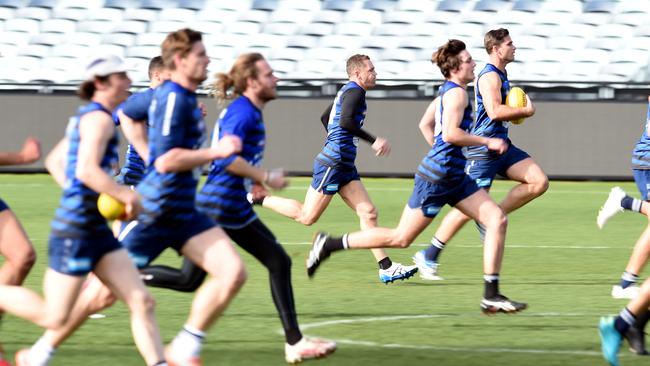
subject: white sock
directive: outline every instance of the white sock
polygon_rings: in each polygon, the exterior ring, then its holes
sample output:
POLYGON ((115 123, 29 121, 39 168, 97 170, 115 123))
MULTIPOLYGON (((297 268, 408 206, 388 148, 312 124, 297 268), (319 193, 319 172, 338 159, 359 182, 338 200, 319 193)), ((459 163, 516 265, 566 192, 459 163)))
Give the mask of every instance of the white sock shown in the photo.
POLYGON ((172 345, 173 354, 180 358, 187 358, 200 355, 203 340, 206 334, 202 331, 186 324, 173 340, 172 345))
POLYGON ((55 353, 56 349, 51 346, 42 336, 31 348, 29 353, 30 365, 33 366, 47 366, 50 360, 55 353))

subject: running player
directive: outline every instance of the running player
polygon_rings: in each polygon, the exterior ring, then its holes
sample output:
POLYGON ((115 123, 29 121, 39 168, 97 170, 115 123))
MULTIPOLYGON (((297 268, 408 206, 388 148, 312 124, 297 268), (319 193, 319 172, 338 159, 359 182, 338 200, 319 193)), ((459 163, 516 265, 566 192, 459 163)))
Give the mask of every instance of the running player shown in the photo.
MULTIPOLYGON (((0 198, 0 254, 6 259, 0 269, 0 284, 7 285, 20 286, 23 282, 36 260, 36 254, 32 245, 24 229, 15 215, 4 201, 0 198)), ((41 154, 40 142, 32 137, 28 137, 25 141, 20 152, 0 152, 0 165, 17 165, 30 164, 36 161, 40 158, 41 154)), ((9 362, 5 359, 4 351, 0 345, 0 366, 10 366, 9 362)))
POLYGON ((472 120, 472 107, 466 91, 467 84, 473 80, 475 64, 462 41, 450 40, 434 53, 432 59, 439 67, 447 81, 440 88, 442 123, 441 133, 435 137, 435 144, 420 164, 416 173, 413 192, 403 212, 398 227, 391 229, 378 227, 333 238, 326 233, 318 233, 314 239, 306 264, 308 275, 313 276, 319 265, 335 251, 351 248, 355 249, 384 247, 405 248, 427 227, 445 204, 453 206, 465 214, 486 226, 486 234, 484 248, 484 268, 485 291, 479 307, 486 313, 504 312, 509 313, 524 310, 528 305, 510 300, 499 292, 499 274, 503 257, 507 220, 502 210, 464 171, 466 161, 462 151, 463 146, 484 146, 497 153, 504 153, 509 145, 504 139, 479 136, 468 133, 472 120))
MULTIPOLYGON (((514 61, 515 47, 507 29, 501 28, 487 32, 484 38, 484 44, 490 60, 479 74, 475 83, 477 108, 476 121, 472 128, 471 133, 478 136, 504 139, 508 144, 507 152, 500 154, 491 150, 484 146, 468 146, 466 153, 467 161, 466 171, 479 187, 489 190, 497 174, 521 183, 511 189, 499 206, 508 214, 541 195, 548 189, 548 178, 536 162, 525 152, 514 145, 508 137, 508 121, 524 117, 532 117, 535 112, 535 108, 528 95, 526 107, 519 108, 508 107, 505 103, 505 98, 510 89, 506 68, 507 64, 514 61)), ((446 215, 436 232, 428 248, 417 252, 413 258, 419 269, 422 279, 437 280, 441 279, 438 273, 439 257, 446 244, 471 219, 458 209, 454 209, 446 215)), ((483 240, 484 231, 478 224, 483 240)))
MULTIPOLYGON (((361 230, 377 227, 377 211, 366 190, 357 171, 355 163, 359 138, 369 143, 378 157, 390 154, 390 145, 386 139, 373 136, 363 129, 367 107, 366 102, 366 90, 375 86, 376 72, 373 64, 368 56, 356 54, 347 59, 346 69, 350 80, 339 91, 334 101, 322 115, 321 120, 327 132, 325 145, 314 161, 312 182, 307 192, 303 203, 295 200, 272 195, 260 197, 252 201, 305 225, 312 225, 318 220, 331 201, 337 192, 344 201, 359 217, 361 230)), ((384 283, 407 279, 417 272, 417 266, 405 266, 399 263, 393 263, 384 249, 376 248, 371 250, 379 266, 379 278, 384 283)))
MULTIPOLYGON (((115 56, 96 57, 85 69, 86 81, 80 85, 79 96, 90 103, 80 108, 78 114, 71 119, 66 130, 66 137, 55 147, 46 160, 46 166, 56 181, 64 189, 60 205, 56 212, 49 241, 49 266, 44 279, 44 299, 31 290, 14 286, 0 286, 0 308, 45 328, 56 328, 65 323, 81 289, 85 276, 91 271, 114 290, 117 297, 125 301, 131 313, 131 324, 135 342, 147 365, 165 365, 162 344, 154 314, 154 302, 141 280, 127 253, 113 236, 99 212, 96 203, 99 192, 107 193, 125 203, 128 217, 134 217, 140 208, 137 194, 129 189, 116 184, 107 173, 117 161, 117 138, 111 114, 115 107, 127 97, 131 82, 126 73, 126 68, 122 60, 115 56)), ((25 365, 22 358, 30 352, 18 352, 16 364, 25 365)))
MULTIPOLYGON (((290 363, 297 363, 307 359, 323 357, 335 351, 337 345, 333 342, 304 337, 299 329, 291 281, 291 259, 272 233, 257 216, 247 198, 247 193, 255 187, 259 194, 265 192, 263 184, 275 190, 286 186, 286 178, 277 170, 264 170, 258 167, 262 162, 265 143, 265 129, 262 113, 265 104, 277 97, 276 88, 277 79, 267 61, 258 53, 242 54, 235 62, 229 73, 219 73, 212 88, 219 104, 232 97, 237 97, 222 113, 214 129, 213 146, 224 136, 233 135, 240 137, 243 142, 243 149, 240 155, 214 161, 206 183, 197 197, 197 203, 200 209, 214 219, 236 243, 259 261, 268 269, 272 297, 285 331, 285 360, 290 363), (232 87, 234 94, 227 94, 232 87)), ((205 272, 184 259, 182 270, 160 265, 143 269, 146 278, 151 277, 155 286, 185 291, 203 281, 205 272)))
POLYGON ((630 331, 637 327, 637 322, 642 319, 647 319, 650 303, 650 278, 645 280, 641 287, 637 297, 629 302, 627 307, 623 308, 617 317, 603 317, 600 319, 599 330, 601 341, 602 352, 605 359, 613 366, 619 366, 618 354, 622 341, 623 337, 627 337, 630 331))
POLYGON ((161 56, 155 56, 150 61, 148 68, 148 75, 150 80, 149 87, 145 90, 131 95, 117 110, 117 117, 116 124, 120 125, 129 143, 125 157, 125 162, 120 171, 117 181, 121 184, 135 187, 139 184, 145 174, 146 162, 148 159, 148 141, 147 139, 148 111, 153 95, 154 89, 163 83, 168 77, 167 72, 164 68, 163 61, 161 56))
MULTIPOLYGON (((648 201, 650 196, 650 95, 648 101, 648 109, 645 129, 633 152, 632 165, 634 178, 642 199, 637 199, 627 195, 620 187, 613 187, 605 203, 599 212, 597 218, 597 225, 602 229, 608 220, 616 214, 625 210, 638 212, 650 218, 650 205, 648 201)), ((650 222, 637 241, 618 285, 613 285, 611 293, 612 297, 619 298, 633 299, 638 296, 640 288, 637 284, 639 276, 650 257, 650 222)), ((645 348, 644 329, 650 317, 649 313, 644 313, 635 323, 625 335, 635 353, 642 355, 649 355, 645 348)))
MULTIPOLYGON (((149 163, 150 169, 137 189, 143 198, 143 211, 136 221, 130 222, 121 233, 119 238, 139 268, 146 266, 168 247, 174 248, 213 276, 197 291, 188 320, 166 351, 166 357, 171 365, 201 364, 200 352, 205 333, 223 311, 244 283, 246 275, 242 261, 222 229, 216 228, 213 220, 196 210, 194 199, 201 166, 214 159, 228 156, 241 148, 241 141, 235 137, 226 137, 214 148, 198 148, 203 142, 205 129, 195 91, 207 76, 207 66, 209 62, 202 40, 201 34, 189 29, 183 29, 169 34, 162 45, 162 55, 165 66, 171 73, 171 80, 165 82, 155 90, 149 115, 150 126, 149 135, 149 163)), ((49 344, 57 345, 91 313, 101 310, 101 305, 111 305, 110 291, 96 280, 91 291, 87 288, 82 299, 74 307, 80 312, 75 315, 76 322, 70 322, 53 332, 45 332, 49 344)))

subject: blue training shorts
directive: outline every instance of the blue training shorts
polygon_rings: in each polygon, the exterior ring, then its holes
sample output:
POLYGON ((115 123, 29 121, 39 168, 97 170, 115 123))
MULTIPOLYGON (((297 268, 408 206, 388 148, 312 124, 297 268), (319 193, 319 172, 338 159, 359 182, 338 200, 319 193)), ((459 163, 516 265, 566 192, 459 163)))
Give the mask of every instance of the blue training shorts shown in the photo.
POLYGON ((416 175, 412 194, 408 201, 408 207, 412 209, 420 207, 425 217, 434 218, 445 204, 449 204, 450 206, 454 206, 459 202, 473 194, 480 189, 474 181, 470 177, 466 176, 457 184, 450 184, 434 183, 416 175))
POLYGON ((319 192, 326 195, 334 195, 344 186, 350 182, 356 180, 360 180, 360 177, 355 166, 350 171, 349 169, 343 170, 325 166, 315 160, 313 168, 313 177, 311 185, 312 188, 319 192))
POLYGON ((206 231, 216 226, 215 222, 205 214, 197 211, 195 211, 192 217, 186 220, 173 222, 157 221, 149 225, 145 225, 141 224, 137 221, 132 221, 124 224, 118 238, 121 244, 126 248, 135 264, 138 268, 142 268, 146 266, 161 254, 166 248, 173 248, 179 253, 184 245, 193 237, 206 231))
POLYGON ((115 250, 122 249, 122 247, 108 227, 94 232, 91 236, 80 238, 73 238, 50 235, 48 252, 49 258, 49 267, 57 272, 68 275, 79 276, 84 276, 93 270, 102 257, 106 254, 115 250))
POLYGON ((0 200, 0 212, 5 210, 9 209, 9 207, 1 198, 0 200))
POLYGON ((633 169, 633 174, 635 182, 643 200, 647 202, 650 195, 650 170, 633 169))
POLYGON ((507 177, 506 172, 513 165, 531 156, 514 145, 510 144, 508 150, 497 158, 489 160, 468 160, 466 164, 465 171, 476 183, 481 188, 489 189, 496 175, 507 177))

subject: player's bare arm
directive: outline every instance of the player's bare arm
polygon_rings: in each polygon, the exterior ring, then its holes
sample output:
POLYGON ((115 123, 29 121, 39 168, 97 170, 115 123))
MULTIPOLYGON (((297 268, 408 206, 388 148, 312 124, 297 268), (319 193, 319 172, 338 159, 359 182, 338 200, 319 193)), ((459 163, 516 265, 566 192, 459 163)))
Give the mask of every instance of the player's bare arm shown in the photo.
POLYGON ((499 76, 494 72, 490 72, 483 75, 479 78, 479 89, 481 93, 486 111, 491 120, 498 121, 508 121, 514 119, 531 117, 535 112, 535 106, 527 95, 527 106, 520 108, 513 108, 503 104, 500 90, 502 85, 499 76))

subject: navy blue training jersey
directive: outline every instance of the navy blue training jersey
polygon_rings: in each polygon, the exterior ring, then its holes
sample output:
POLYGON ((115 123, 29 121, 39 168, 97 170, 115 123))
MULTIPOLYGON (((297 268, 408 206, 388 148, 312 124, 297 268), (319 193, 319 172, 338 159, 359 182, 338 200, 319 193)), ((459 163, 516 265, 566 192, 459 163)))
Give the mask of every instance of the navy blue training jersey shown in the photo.
MULTIPOLYGON (((65 175, 66 179, 59 206, 56 210, 54 219, 51 224, 52 232, 54 236, 70 238, 79 238, 92 236, 95 231, 106 228, 106 221, 99 212, 97 206, 97 201, 99 194, 88 187, 76 178, 76 173, 80 141, 79 124, 83 115, 96 111, 102 111, 111 116, 111 112, 98 103, 93 102, 87 105, 80 107, 78 113, 70 119, 66 131, 66 135, 69 144, 66 157, 65 175)), ((118 138, 115 132, 108 142, 100 164, 101 168, 110 174, 118 161, 118 138)))
MULTIPOLYGON (((453 184, 463 179, 465 175, 464 169, 466 162, 462 147, 444 141, 442 137, 442 127, 440 131, 436 131, 437 135, 435 137, 433 146, 418 167, 416 174, 426 180, 435 183, 453 184)), ((473 120, 472 111, 472 103, 468 100, 468 104, 464 110, 463 118, 459 127, 464 131, 469 132, 473 120)), ((454 88, 460 88, 460 86, 450 81, 446 81, 439 89, 440 97, 440 120, 443 124, 444 112, 442 105, 444 98, 446 92, 454 88)))
POLYGON ((205 140, 205 126, 198 104, 196 94, 171 81, 167 81, 154 90, 152 101, 149 109, 148 118, 150 126, 148 134, 150 155, 149 164, 150 168, 137 189, 142 197, 143 211, 138 218, 140 222, 146 225, 159 220, 172 224, 179 221, 188 220, 195 211, 195 194, 201 171, 199 167, 189 171, 161 173, 154 168, 154 164, 157 158, 174 148, 193 149, 199 148, 205 140))
MULTIPOLYGON (((125 102, 118 107, 125 115, 135 121, 142 121, 148 124, 148 111, 153 95, 153 89, 149 88, 148 89, 131 95, 125 102)), ((146 164, 131 144, 129 144, 125 156, 125 163, 120 172, 120 178, 124 184, 131 185, 137 185, 143 178, 146 168, 146 164)))
MULTIPOLYGON (((226 171, 226 167, 231 164, 237 155, 222 159, 218 159, 213 162, 206 182, 197 196, 197 204, 201 211, 205 212, 222 227, 234 229, 244 227, 257 218, 256 214, 246 197, 253 182, 248 178, 237 176, 226 171)), ((212 145, 216 146, 220 138, 226 135, 236 135, 242 140, 242 150, 238 156, 254 166, 259 166, 262 162, 265 143, 265 130, 262 113, 246 96, 239 96, 223 111, 217 121, 213 132, 212 145)))
MULTIPOLYGON (((501 81, 501 103, 505 104, 506 97, 511 88, 507 77, 507 73, 502 71, 495 66, 488 63, 479 74, 475 83, 477 108, 476 115, 476 120, 472 128, 471 133, 475 135, 491 138, 500 138, 509 142, 508 133, 507 121, 493 121, 488 115, 483 103, 483 98, 479 88, 479 80, 482 75, 491 72, 496 72, 501 81)), ((498 158, 500 155, 494 151, 490 151, 486 146, 468 146, 466 150, 467 159, 475 159, 482 160, 498 158)))
POLYGON ((633 152, 632 163, 633 169, 639 169, 646 170, 650 169, 650 137, 648 134, 648 130, 650 127, 650 104, 649 102, 647 116, 645 126, 643 133, 641 137, 637 143, 633 152))
POLYGON ((353 116, 354 122, 358 123, 358 128, 362 127, 364 123, 367 107, 365 100, 365 90, 351 80, 339 90, 334 101, 334 105, 331 110, 327 127, 327 137, 322 151, 317 155, 316 160, 326 166, 340 168, 354 168, 359 140, 352 132, 341 127, 339 123, 341 116, 341 108, 343 100, 346 96, 346 92, 352 89, 356 88, 361 90, 363 97, 354 110, 353 116))

